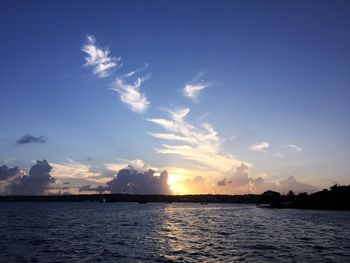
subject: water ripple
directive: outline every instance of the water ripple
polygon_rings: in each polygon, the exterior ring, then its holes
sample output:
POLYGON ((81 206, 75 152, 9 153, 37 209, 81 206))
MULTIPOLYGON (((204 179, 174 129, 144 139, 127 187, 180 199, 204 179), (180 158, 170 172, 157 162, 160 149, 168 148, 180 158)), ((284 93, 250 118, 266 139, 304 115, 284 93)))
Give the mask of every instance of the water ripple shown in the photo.
POLYGON ((350 256, 350 213, 333 211, 291 210, 276 210, 262 209, 249 205, 211 204, 204 206, 197 204, 151 204, 141 205, 134 203, 108 203, 104 204, 92 203, 0 203, 0 262, 346 262, 350 256))

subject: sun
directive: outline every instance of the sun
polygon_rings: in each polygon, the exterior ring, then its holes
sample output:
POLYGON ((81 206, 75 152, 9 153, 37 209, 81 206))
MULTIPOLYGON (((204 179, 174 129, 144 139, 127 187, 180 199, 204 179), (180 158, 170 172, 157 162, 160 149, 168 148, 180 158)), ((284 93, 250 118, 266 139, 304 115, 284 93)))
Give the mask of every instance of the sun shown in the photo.
POLYGON ((168 177, 168 184, 170 188, 173 193, 173 194, 177 194, 179 195, 184 194, 186 193, 186 189, 183 184, 182 177, 184 176, 174 173, 170 173, 168 177))

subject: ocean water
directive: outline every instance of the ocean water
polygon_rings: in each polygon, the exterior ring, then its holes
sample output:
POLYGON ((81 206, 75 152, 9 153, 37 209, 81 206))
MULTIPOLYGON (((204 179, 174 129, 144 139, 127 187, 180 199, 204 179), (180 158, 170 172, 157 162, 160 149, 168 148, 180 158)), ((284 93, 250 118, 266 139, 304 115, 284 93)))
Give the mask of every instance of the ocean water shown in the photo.
POLYGON ((280 210, 258 208, 252 205, 226 204, 174 204, 151 203, 146 204, 130 203, 0 203, 0 262, 204 262, 350 262, 350 212, 332 211, 297 210, 290 209, 280 210))

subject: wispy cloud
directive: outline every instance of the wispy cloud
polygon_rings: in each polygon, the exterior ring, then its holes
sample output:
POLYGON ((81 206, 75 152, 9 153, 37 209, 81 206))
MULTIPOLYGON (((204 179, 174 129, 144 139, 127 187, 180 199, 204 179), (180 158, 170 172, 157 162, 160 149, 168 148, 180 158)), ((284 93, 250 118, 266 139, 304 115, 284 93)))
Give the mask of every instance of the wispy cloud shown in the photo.
POLYGON ((197 121, 201 121, 207 118, 211 113, 212 112, 205 112, 207 113, 203 114, 197 118, 197 121))
POLYGON ((139 77, 132 83, 128 83, 125 78, 129 78, 135 74, 135 70, 126 75, 121 77, 116 78, 116 80, 112 83, 112 87, 111 89, 119 93, 121 101, 127 105, 132 111, 137 112, 144 112, 148 107, 150 103, 144 93, 140 91, 142 83, 148 79, 148 77, 143 78, 139 77))
POLYGON ((258 152, 262 152, 271 156, 279 157, 283 158, 288 156, 289 154, 294 153, 298 153, 302 151, 302 148, 299 146, 294 144, 282 145, 281 145, 276 148, 275 146, 275 151, 272 151, 272 146, 267 142, 259 142, 257 143, 252 145, 248 148, 252 151, 258 152))
POLYGON ((252 151, 261 152, 265 152, 270 146, 271 145, 267 142, 261 142, 254 144, 249 147, 250 150, 252 151))
POLYGON ((210 84, 203 81, 205 80, 201 79, 199 78, 201 78, 203 74, 201 73, 200 73, 190 82, 185 85, 182 90, 182 92, 184 96, 193 100, 196 101, 198 98, 199 93, 204 89, 208 87, 209 87, 210 84))
POLYGON ((294 144, 290 144, 288 145, 282 145, 282 146, 290 149, 296 152, 297 153, 301 152, 302 151, 302 147, 299 146, 294 144))
MULTIPOLYGON (((142 83, 148 79, 150 75, 143 77, 136 77, 133 82, 131 79, 139 72, 145 70, 148 66, 147 62, 144 67, 130 72, 116 78, 114 82, 110 84, 111 89, 119 93, 121 101, 127 105, 132 111, 137 112, 144 112, 148 107, 150 103, 145 94, 141 92, 141 87, 142 83)), ((110 53, 109 49, 102 49, 97 46, 95 37, 92 35, 87 36, 87 43, 83 46, 82 51, 89 55, 85 57, 86 62, 84 66, 89 66, 93 67, 94 74, 101 78, 104 78, 110 75, 110 71, 114 68, 119 68, 122 66, 121 62, 121 58, 110 56, 110 53)))
POLYGON ((117 162, 111 163, 105 163, 104 166, 107 170, 114 171, 118 171, 125 168, 130 167, 132 167, 137 170, 143 172, 149 170, 149 169, 158 170, 158 168, 156 168, 148 164, 147 164, 142 160, 138 159, 132 160, 128 160, 122 159, 117 162))
POLYGON ((120 64, 121 58, 117 57, 110 56, 110 50, 106 48, 105 49, 99 48, 96 42, 96 38, 92 35, 88 35, 87 38, 87 43, 80 49, 88 55, 85 57, 86 63, 84 65, 93 67, 93 72, 100 78, 104 78, 110 76, 110 71, 114 68, 119 67, 123 64, 120 64))
POLYGON ((148 132, 148 134, 156 138, 160 139, 169 140, 180 141, 189 143, 193 143, 195 141, 190 138, 189 138, 182 136, 171 133, 154 133, 148 132))
POLYGON ((17 162, 17 159, 12 157, 8 157, 6 158, 0 159, 0 164, 12 164, 17 162))
POLYGON ((199 83, 195 84, 188 84, 184 86, 183 91, 183 95, 188 98, 196 100, 198 96, 199 92, 207 87, 209 87, 204 83, 199 83))
POLYGON ((161 148, 156 149, 157 152, 163 154, 173 154, 187 160, 194 161, 204 167, 209 167, 217 171, 227 171, 233 167, 241 164, 242 162, 230 154, 224 153, 221 146, 222 142, 214 128, 208 123, 202 123, 200 127, 197 127, 186 121, 185 118, 190 112, 190 108, 182 108, 175 110, 166 110, 170 116, 170 119, 156 118, 146 119, 149 121, 157 124, 167 131, 167 133, 148 133, 153 137, 171 142, 183 142, 183 144, 163 144, 161 148))
POLYGON ((47 142, 47 138, 43 135, 39 136, 35 136, 31 134, 27 133, 17 140, 16 141, 17 144, 21 144, 36 143, 45 143, 47 142))
POLYGON ((79 183, 79 179, 83 183, 91 182, 92 183, 104 183, 108 181, 107 175, 104 179, 103 171, 95 171, 92 165, 78 162, 68 159, 64 162, 60 163, 50 163, 53 168, 52 173, 53 176, 61 181, 62 179, 67 180, 72 179, 79 183))

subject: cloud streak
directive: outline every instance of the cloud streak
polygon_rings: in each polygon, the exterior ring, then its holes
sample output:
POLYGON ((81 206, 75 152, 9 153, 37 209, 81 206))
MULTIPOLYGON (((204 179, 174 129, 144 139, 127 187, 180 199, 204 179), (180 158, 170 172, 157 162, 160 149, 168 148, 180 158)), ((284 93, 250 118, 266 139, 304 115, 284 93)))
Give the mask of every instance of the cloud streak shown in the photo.
MULTIPOLYGON (((133 111, 139 113, 146 111, 150 104, 150 103, 145 94, 141 91, 141 87, 144 82, 149 78, 149 75, 145 77, 136 77, 133 82, 131 78, 134 78, 138 72, 145 70, 148 66, 147 62, 144 67, 130 72, 116 78, 115 81, 110 84, 111 90, 116 91, 119 95, 122 102, 129 108, 133 111)), ((85 66, 93 67, 93 73, 100 78, 104 78, 110 76, 112 69, 116 69, 122 67, 121 58, 114 57, 110 55, 109 49, 101 49, 96 42, 96 38, 92 35, 87 36, 87 42, 81 50, 87 54, 85 58, 85 66)))
POLYGON ((239 160, 232 155, 227 153, 223 153, 222 148, 222 142, 214 128, 210 124, 205 122, 204 121, 199 128, 184 120, 191 110, 188 108, 182 108, 174 110, 165 110, 171 117, 167 119, 163 118, 150 118, 146 120, 161 126, 168 133, 147 133, 155 138, 167 141, 169 143, 161 145, 163 146, 156 149, 157 152, 163 154, 170 154, 179 156, 180 158, 195 162, 203 167, 209 168, 219 171, 226 171, 230 169, 234 166, 240 165, 243 162, 239 160), (182 144, 174 144, 174 142, 179 142, 182 144))
POLYGON ((103 174, 108 172, 104 169, 98 167, 94 167, 90 164, 86 164, 78 162, 69 159, 65 162, 61 163, 50 163, 53 168, 52 175, 59 180, 63 180, 67 181, 71 180, 79 184, 84 184, 88 183, 93 184, 97 184, 106 183, 109 178, 103 174))
POLYGON ((85 58, 85 66, 89 66, 93 68, 93 73, 100 78, 104 78, 110 76, 110 71, 114 68, 120 67, 123 64, 120 64, 121 58, 110 56, 110 50, 106 48, 106 49, 99 48, 96 42, 96 38, 92 35, 88 35, 87 38, 87 43, 82 47, 82 51, 88 55, 85 58))
POLYGON ((249 147, 249 148, 251 151, 262 152, 266 152, 266 151, 270 146, 271 145, 267 142, 260 142, 255 144, 254 144, 249 147))
POLYGON ((283 145, 283 147, 286 147, 296 152, 297 153, 301 152, 302 151, 302 147, 299 146, 294 144, 290 144, 288 145, 283 145))

